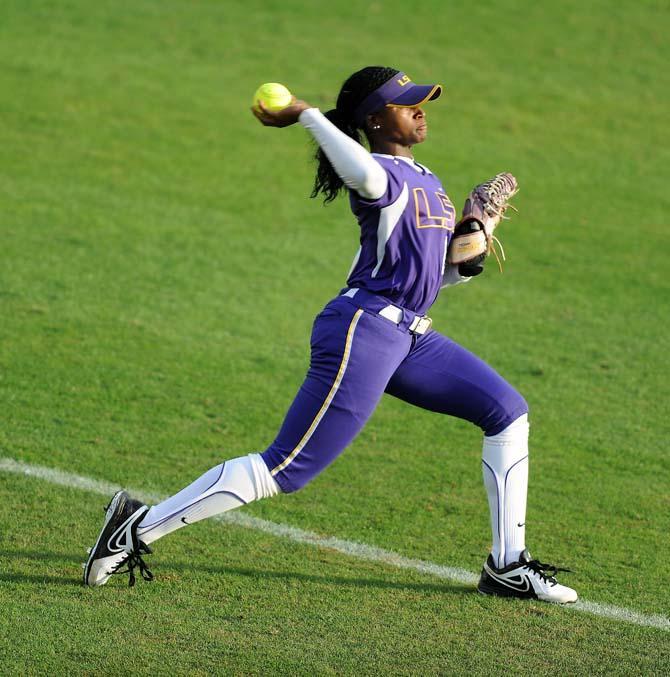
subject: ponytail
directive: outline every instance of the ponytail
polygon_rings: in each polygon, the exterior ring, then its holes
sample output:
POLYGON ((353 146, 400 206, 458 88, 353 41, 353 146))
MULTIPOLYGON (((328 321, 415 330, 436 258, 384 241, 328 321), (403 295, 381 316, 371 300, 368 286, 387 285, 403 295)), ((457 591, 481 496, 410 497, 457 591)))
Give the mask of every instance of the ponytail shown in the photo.
MULTIPOLYGON (((367 67, 351 75, 343 85, 337 99, 336 108, 325 113, 325 117, 344 133, 358 143, 363 145, 361 130, 355 122, 355 111, 367 96, 399 72, 395 69, 382 67, 367 67)), ((345 187, 343 182, 335 170, 320 146, 315 153, 317 168, 311 197, 315 198, 323 193, 325 203, 332 202, 345 187)))

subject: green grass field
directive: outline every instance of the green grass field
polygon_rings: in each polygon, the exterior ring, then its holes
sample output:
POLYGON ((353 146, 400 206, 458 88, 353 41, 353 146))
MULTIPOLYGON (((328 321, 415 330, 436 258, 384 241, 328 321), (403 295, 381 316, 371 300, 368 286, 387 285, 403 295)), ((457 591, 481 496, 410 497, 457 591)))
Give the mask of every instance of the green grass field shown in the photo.
MULTIPOLYGON (((6 470, 15 460, 166 496, 223 459, 264 448, 271 441, 306 370, 312 317, 341 288, 358 240, 346 200, 326 208, 308 197, 312 178, 311 147, 303 129, 265 130, 249 114, 250 97, 260 82, 278 80, 315 105, 330 109, 343 78, 367 63, 400 67, 418 80, 445 84, 443 99, 427 108, 432 135, 415 156, 439 174, 457 206, 472 185, 503 169, 514 172, 523 188, 515 201, 521 213, 499 231, 509 259, 502 276, 493 266, 469 285, 445 291, 431 312, 436 327, 489 360, 531 403, 531 471, 527 535, 533 554, 573 569, 564 579, 588 601, 667 619, 670 597, 667 575, 670 492, 668 221, 670 8, 649 0, 427 2, 284 2, 4 0, 0 10, 0 674, 622 674, 666 675, 670 670, 669 631, 550 605, 481 598, 472 586, 217 521, 198 524, 158 543, 150 562, 158 581, 129 589, 120 577, 98 591, 80 586, 81 563, 100 526, 106 496, 6 470)), ((247 515, 477 573, 489 546, 488 514, 480 467, 480 433, 472 426, 385 399, 355 443, 304 491, 246 507, 247 515)))

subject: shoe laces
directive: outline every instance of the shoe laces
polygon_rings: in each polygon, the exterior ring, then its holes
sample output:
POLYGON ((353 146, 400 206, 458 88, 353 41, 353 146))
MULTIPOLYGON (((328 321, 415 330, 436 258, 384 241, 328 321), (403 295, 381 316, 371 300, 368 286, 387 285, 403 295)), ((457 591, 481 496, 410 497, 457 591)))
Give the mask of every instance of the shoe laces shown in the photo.
POLYGON ((552 585, 552 587, 558 584, 558 582, 555 577, 559 571, 572 573, 570 569, 558 567, 552 564, 544 563, 537 560, 531 560, 524 563, 524 568, 526 568, 541 578, 541 580, 552 585))
MULTIPOLYGON (((129 573, 129 587, 134 587, 136 580, 134 570, 139 567, 140 575, 144 580, 149 582, 153 580, 154 576, 142 558, 142 554, 152 554, 152 549, 145 543, 139 540, 133 528, 131 549, 124 552, 122 558, 117 564, 113 566, 110 575, 129 573), (120 568, 126 564, 125 570, 120 568)), ((109 509, 110 502, 104 511, 109 509)))
POLYGON ((141 577, 146 581, 151 581, 155 578, 142 558, 142 554, 151 554, 152 550, 148 545, 141 541, 137 542, 130 551, 125 553, 126 556, 117 564, 112 568, 111 575, 129 573, 129 587, 133 587, 136 581, 135 570, 138 567, 141 577), (126 569, 121 569, 124 565, 126 565, 126 569))

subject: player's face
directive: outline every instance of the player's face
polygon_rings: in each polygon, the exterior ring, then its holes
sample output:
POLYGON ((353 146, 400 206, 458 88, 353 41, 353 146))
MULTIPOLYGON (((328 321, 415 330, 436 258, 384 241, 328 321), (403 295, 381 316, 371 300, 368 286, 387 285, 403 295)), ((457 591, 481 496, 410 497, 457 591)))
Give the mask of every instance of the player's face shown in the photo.
POLYGON ((425 114, 421 107, 401 107, 389 106, 377 114, 381 134, 389 141, 406 146, 412 146, 424 141, 427 135, 427 126, 425 114))

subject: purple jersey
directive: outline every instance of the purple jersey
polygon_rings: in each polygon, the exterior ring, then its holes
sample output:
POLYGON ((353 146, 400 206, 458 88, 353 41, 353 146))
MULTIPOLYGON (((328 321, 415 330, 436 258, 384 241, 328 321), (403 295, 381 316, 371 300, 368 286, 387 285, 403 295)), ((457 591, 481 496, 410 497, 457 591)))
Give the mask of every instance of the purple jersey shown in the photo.
POLYGON ((347 281, 348 287, 359 287, 388 298, 391 302, 423 315, 436 299, 441 286, 447 246, 455 225, 455 210, 437 177, 424 167, 411 159, 378 154, 371 155, 385 170, 388 177, 387 191, 377 200, 368 200, 350 190, 351 207, 361 227, 360 246, 347 281))

